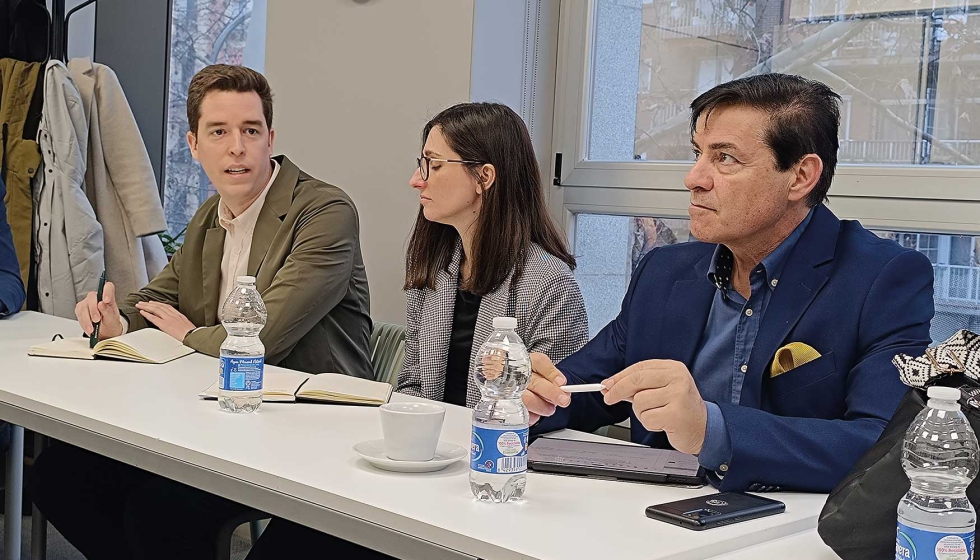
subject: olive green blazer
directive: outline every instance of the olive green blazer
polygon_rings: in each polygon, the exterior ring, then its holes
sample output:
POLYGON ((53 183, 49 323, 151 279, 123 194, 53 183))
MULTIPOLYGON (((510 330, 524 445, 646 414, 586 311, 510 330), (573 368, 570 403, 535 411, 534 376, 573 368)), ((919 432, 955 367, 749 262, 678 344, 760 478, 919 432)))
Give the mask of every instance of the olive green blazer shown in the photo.
MULTIPOLYGON (((352 201, 341 189, 309 177, 283 155, 275 158, 281 168, 268 193, 254 230, 247 269, 247 273, 254 276, 269 316, 260 337, 266 348, 266 363, 311 373, 336 372, 366 378, 373 378, 368 346, 371 328, 368 284, 360 250, 358 213, 352 201)), ((218 223, 218 196, 213 196, 202 205, 189 223, 183 244, 163 271, 140 290, 129 295, 119 306, 129 322, 129 330, 152 327, 134 307, 139 301, 156 301, 171 304, 199 328, 186 336, 184 344, 206 354, 217 356, 227 333, 217 319, 222 255, 225 231, 218 223)))

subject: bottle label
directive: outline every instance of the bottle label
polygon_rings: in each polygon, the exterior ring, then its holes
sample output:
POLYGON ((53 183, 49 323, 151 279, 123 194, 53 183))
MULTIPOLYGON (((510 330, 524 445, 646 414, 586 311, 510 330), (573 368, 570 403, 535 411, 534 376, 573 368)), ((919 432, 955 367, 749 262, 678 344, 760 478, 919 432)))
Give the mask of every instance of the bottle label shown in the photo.
POLYGON ((974 545, 975 532, 959 533, 936 532, 920 529, 912 528, 899 521, 898 526, 896 544, 896 560, 972 560, 974 545))
POLYGON ((529 430, 527 427, 513 429, 515 427, 495 428, 473 425, 471 448, 471 469, 477 471, 489 474, 514 474, 526 472, 527 468, 527 442, 529 430))
POLYGON ((254 391, 263 389, 264 356, 254 357, 241 357, 221 356, 220 361, 220 374, 219 385, 220 389, 228 391, 254 391))

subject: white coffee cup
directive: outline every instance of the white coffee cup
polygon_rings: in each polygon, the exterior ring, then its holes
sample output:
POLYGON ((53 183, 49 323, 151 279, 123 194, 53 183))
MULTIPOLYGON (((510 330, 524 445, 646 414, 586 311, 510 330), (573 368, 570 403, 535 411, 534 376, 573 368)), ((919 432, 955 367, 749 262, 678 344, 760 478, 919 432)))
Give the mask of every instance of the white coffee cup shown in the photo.
POLYGON ((385 445, 385 453, 389 459, 403 461, 431 461, 435 455, 446 411, 443 406, 430 403, 402 403, 387 403, 380 407, 381 422, 385 445))

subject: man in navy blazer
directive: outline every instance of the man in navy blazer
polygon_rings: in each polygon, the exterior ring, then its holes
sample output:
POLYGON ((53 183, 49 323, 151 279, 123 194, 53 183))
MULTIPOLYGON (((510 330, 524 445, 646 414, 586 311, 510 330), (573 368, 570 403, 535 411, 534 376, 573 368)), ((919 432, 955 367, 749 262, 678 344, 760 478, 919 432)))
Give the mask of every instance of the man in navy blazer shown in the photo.
POLYGON ((6 208, 3 200, 6 194, 5 185, 0 178, 0 317, 18 312, 24 304, 26 296, 24 286, 20 274, 20 269, 13 244, 11 229, 7 220, 6 208))
POLYGON ((825 85, 794 76, 771 74, 737 80, 712 89, 692 102, 692 140, 696 161, 685 181, 691 197, 691 233, 701 241, 653 249, 637 266, 619 315, 580 351, 553 366, 545 355, 532 355, 533 376, 524 397, 537 433, 568 427, 589 431, 630 418, 633 442, 695 454, 722 491, 791 489, 826 493, 833 488, 880 435, 906 390, 890 360, 899 352, 920 356, 930 342, 930 322, 934 314, 932 265, 925 256, 878 237, 853 221, 840 221, 824 204, 836 164, 839 96, 825 85), (560 384, 600 383, 607 387, 602 393, 568 395, 559 389, 560 384), (787 351, 789 365, 773 364, 777 350, 796 342, 787 351))
MULTIPOLYGON (((12 232, 7 219, 7 214, 4 200, 6 192, 3 180, 0 177, 0 317, 15 314, 23 307, 26 298, 25 289, 21 278, 19 264, 13 243, 12 232)), ((10 437, 10 428, 6 422, 1 422, 0 427, 0 452, 8 450, 10 437)))

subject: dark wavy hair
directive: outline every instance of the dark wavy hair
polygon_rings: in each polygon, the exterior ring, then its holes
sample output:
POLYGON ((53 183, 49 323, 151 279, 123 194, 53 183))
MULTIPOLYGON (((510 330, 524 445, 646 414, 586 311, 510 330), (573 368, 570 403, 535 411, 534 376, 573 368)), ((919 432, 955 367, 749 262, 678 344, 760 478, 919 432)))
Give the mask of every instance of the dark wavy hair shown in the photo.
POLYGON ((715 108, 737 106, 758 109, 770 114, 764 140, 774 155, 778 170, 785 171, 809 154, 815 154, 822 160, 823 168, 821 175, 806 201, 808 207, 815 207, 826 199, 836 168, 839 144, 838 133, 840 118, 839 104, 841 97, 826 84, 794 75, 771 73, 742 78, 719 85, 698 96, 692 103, 691 132, 693 137, 699 117, 703 114, 708 117, 715 108))
MULTIPOLYGON (((507 106, 497 103, 465 103, 455 105, 439 113, 425 125, 422 134, 423 147, 431 131, 438 126, 450 147, 464 160, 482 162, 465 166, 478 179, 480 164, 492 164, 496 171, 496 179, 492 187, 482 193, 482 209, 475 225, 474 244, 466 258, 472 263, 472 278, 467 290, 478 295, 486 295, 499 287, 513 270, 515 280, 520 278, 533 242, 574 269, 575 260, 568 250, 565 239, 553 222, 546 208, 540 173, 529 133, 522 119, 507 106)), ((420 288, 434 289, 438 272, 449 268, 459 237, 455 227, 427 220, 420 207, 407 249, 405 289, 420 288)))

